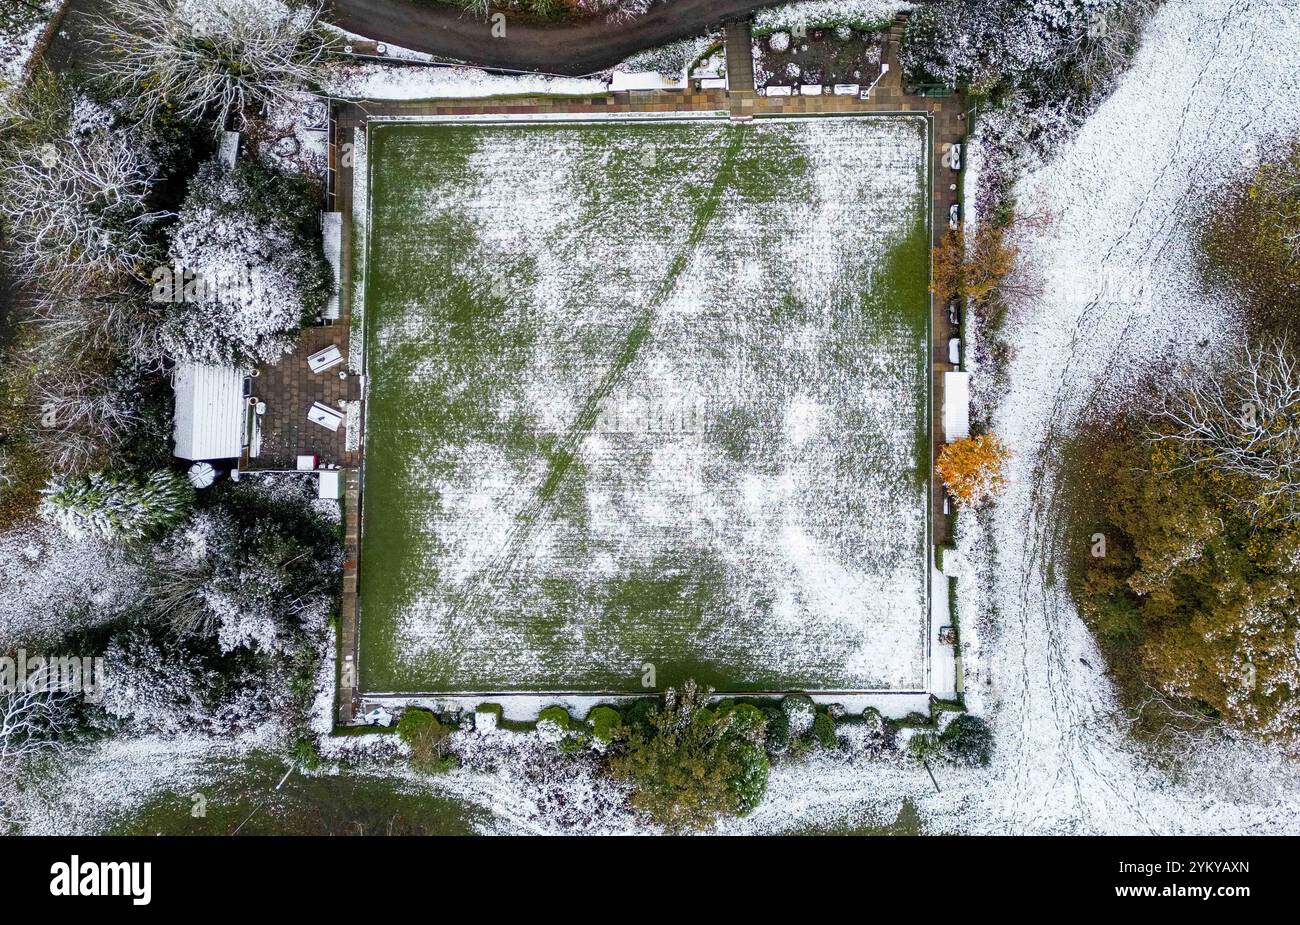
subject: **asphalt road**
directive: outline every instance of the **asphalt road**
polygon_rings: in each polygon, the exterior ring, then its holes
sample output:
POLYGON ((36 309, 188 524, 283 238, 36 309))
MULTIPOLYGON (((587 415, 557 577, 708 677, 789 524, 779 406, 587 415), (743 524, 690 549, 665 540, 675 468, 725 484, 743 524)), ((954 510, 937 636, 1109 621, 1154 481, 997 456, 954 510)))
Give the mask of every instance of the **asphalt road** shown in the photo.
POLYGON ((639 51, 700 34, 726 20, 746 16, 757 8, 772 5, 775 0, 658 0, 647 13, 627 22, 612 22, 599 18, 568 24, 542 24, 508 18, 504 37, 493 37, 491 22, 448 6, 417 0, 332 0, 332 21, 344 29, 383 42, 491 68, 540 71, 566 75, 585 75, 608 68, 639 51))

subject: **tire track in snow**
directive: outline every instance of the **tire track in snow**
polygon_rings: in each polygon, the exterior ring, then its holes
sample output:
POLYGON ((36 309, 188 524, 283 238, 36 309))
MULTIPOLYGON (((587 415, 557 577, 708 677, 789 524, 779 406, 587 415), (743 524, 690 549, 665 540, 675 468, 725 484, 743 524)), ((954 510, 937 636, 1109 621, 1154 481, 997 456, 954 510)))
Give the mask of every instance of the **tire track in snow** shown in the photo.
POLYGON ((532 498, 517 515, 502 549, 483 569, 468 580, 468 586, 451 597, 451 616, 457 619, 465 609, 496 601, 514 567, 527 552, 534 535, 555 513, 561 489, 580 456, 582 445, 598 421, 605 403, 614 390, 627 376, 651 334, 656 312, 673 294, 683 273, 695 255, 734 175, 737 157, 745 136, 743 127, 732 126, 707 194, 695 214, 689 234, 644 310, 626 334, 622 347, 555 449, 551 451, 546 474, 532 498))

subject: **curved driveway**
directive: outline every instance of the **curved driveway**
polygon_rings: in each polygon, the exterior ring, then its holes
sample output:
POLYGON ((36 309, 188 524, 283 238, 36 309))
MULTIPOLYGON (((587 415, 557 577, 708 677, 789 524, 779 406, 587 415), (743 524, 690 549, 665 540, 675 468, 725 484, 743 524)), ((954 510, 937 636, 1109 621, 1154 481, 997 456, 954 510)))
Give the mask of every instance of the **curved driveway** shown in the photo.
POLYGON ((332 21, 348 31, 405 48, 492 68, 538 71, 567 75, 585 75, 608 68, 639 51, 700 34, 730 19, 746 16, 757 8, 773 4, 774 0, 658 0, 647 13, 631 21, 612 22, 599 18, 567 24, 544 24, 508 18, 504 37, 493 38, 490 22, 448 6, 415 0, 332 0, 332 21))

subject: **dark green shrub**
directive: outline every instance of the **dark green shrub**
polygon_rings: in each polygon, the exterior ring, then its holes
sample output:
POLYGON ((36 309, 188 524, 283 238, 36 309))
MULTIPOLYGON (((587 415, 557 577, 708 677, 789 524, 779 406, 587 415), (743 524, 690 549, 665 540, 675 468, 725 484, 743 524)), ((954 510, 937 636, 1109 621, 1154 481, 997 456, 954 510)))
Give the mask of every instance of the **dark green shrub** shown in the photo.
POLYGON ((653 727, 653 716, 660 708, 659 698, 648 697, 634 700, 622 711, 625 725, 630 728, 648 730, 653 727))
POLYGON ((753 741, 761 743, 766 740, 766 717, 760 709, 752 704, 741 703, 733 705, 728 711, 731 717, 732 727, 735 732, 753 741))
POLYGON ((817 709, 809 696, 801 694, 792 694, 782 698, 781 707, 787 718, 790 737, 799 738, 811 731, 817 709))
POLYGON ((601 705, 593 708, 587 715, 587 722, 591 728, 592 739, 601 746, 606 746, 613 742, 623 727, 623 721, 618 711, 609 706, 601 705))
MULTIPOLYGON (((558 745, 563 753, 573 753, 585 746, 589 739, 586 729, 583 725, 575 723, 565 707, 558 705, 554 705, 543 709, 539 714, 535 727, 543 740, 558 745)), ((510 724, 506 723, 504 728, 510 728, 510 724)))
POLYGON ((292 754, 295 762, 301 769, 309 771, 317 769, 320 763, 320 755, 316 741, 308 736, 300 736, 295 742, 292 754))
POLYGON ((790 742, 790 732, 788 719, 784 711, 776 704, 765 705, 762 709, 766 722, 766 746, 770 754, 782 754, 788 749, 790 742))
POLYGON ((411 749, 411 765, 416 769, 427 772, 440 772, 456 767, 456 758, 450 751, 450 729, 442 725, 432 712, 418 708, 406 708, 398 723, 398 735, 411 749))
POLYGON ((943 752, 938 736, 930 729, 918 729, 909 739, 906 746, 909 754, 918 761, 926 761, 940 757, 943 752))
POLYGON ((545 708, 539 712, 538 723, 547 722, 556 724, 560 729, 567 732, 571 726, 571 717, 566 708, 559 705, 554 705, 545 708))
POLYGON ((968 713, 964 713, 953 719, 938 737, 945 758, 954 763, 969 766, 986 766, 991 759, 993 748, 993 740, 992 731, 984 720, 968 713))
POLYGON ((730 782, 735 799, 735 813, 740 816, 748 815, 758 806, 766 792, 770 773, 770 768, 767 756, 762 746, 756 743, 747 741, 739 744, 736 748, 734 756, 736 767, 730 782))
POLYGON ((835 750, 838 746, 838 740, 836 734, 836 726, 834 718, 827 711, 821 711, 816 714, 812 728, 812 735, 823 748, 835 750))

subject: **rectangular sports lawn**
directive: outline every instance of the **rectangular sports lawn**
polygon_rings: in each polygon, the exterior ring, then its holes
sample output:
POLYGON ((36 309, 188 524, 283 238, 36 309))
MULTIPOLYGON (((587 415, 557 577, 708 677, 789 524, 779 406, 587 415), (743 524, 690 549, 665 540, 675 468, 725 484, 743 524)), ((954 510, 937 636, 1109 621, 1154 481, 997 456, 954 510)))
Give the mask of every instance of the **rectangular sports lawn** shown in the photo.
POLYGON ((649 663, 659 688, 690 676, 723 690, 923 690, 927 597, 928 361, 927 132, 919 117, 796 120, 372 125, 368 148, 370 202, 364 306, 368 387, 361 582, 360 683, 369 692, 508 691, 639 691, 649 663))

